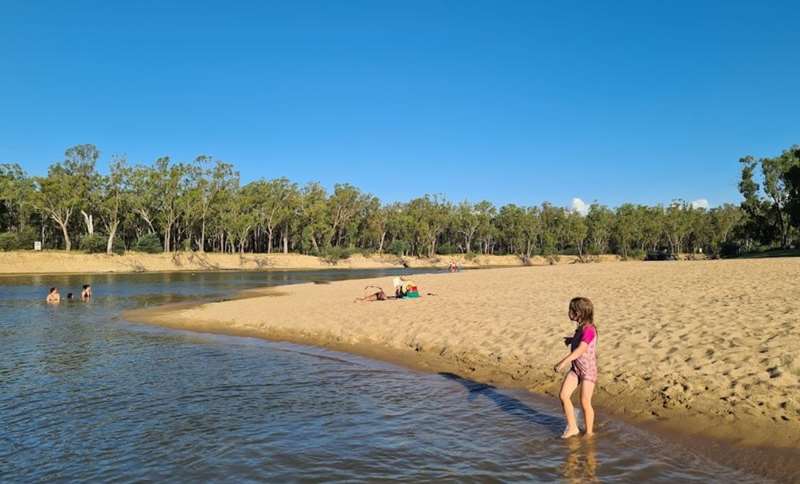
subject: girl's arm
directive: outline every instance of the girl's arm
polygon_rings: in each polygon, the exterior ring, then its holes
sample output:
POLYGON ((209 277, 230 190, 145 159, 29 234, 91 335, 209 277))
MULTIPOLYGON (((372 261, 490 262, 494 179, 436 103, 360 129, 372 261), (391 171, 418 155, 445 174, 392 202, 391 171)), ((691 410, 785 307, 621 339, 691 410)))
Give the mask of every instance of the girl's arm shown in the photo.
POLYGON ((577 348, 564 358, 554 367, 556 372, 562 371, 565 366, 573 361, 578 358, 586 352, 588 348, 588 344, 586 342, 582 341, 577 348))

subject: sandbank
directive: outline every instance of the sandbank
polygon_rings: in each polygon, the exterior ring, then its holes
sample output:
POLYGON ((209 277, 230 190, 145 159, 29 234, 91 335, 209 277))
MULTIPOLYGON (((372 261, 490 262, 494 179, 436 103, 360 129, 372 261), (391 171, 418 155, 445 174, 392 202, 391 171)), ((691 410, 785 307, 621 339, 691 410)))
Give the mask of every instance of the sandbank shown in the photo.
POLYGON ((391 289, 391 278, 342 281, 324 285, 304 284, 249 292, 246 299, 202 304, 197 306, 128 312, 127 319, 182 329, 259 337, 322 346, 388 360, 432 371, 450 371, 472 379, 556 396, 562 376, 554 373, 552 367, 566 352, 562 339, 575 329, 566 316, 567 301, 578 294, 592 298, 596 306, 600 376, 594 401, 604 413, 678 432, 684 436, 719 439, 745 447, 778 448, 795 455, 800 443, 800 258, 554 265, 413 276, 423 292, 421 299, 363 303, 353 302, 368 283, 391 289))

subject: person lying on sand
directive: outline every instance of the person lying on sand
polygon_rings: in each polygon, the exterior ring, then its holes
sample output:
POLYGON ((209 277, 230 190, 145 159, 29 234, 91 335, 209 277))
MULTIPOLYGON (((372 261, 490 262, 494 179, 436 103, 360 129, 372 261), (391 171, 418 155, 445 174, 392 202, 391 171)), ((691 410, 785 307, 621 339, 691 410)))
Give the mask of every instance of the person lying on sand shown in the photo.
POLYGON ((356 298, 354 302, 379 301, 384 301, 388 299, 388 298, 382 288, 378 286, 367 286, 363 289, 366 291, 367 289, 374 288, 379 291, 371 293, 360 298, 356 298))
POLYGON ((51 304, 55 304, 60 303, 60 294, 57 287, 51 287, 47 297, 46 298, 46 302, 51 304))

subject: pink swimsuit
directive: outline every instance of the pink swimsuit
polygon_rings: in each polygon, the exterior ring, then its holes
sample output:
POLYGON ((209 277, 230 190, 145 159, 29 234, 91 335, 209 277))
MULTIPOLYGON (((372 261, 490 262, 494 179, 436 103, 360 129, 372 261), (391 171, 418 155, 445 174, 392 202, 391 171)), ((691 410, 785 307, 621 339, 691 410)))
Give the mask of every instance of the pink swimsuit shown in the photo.
POLYGON ((586 342, 588 346, 587 350, 578 358, 572 362, 571 371, 575 373, 580 381, 587 380, 596 383, 598 374, 596 358, 596 345, 597 339, 596 330, 593 325, 586 325, 583 330, 577 329, 573 338, 571 348, 573 352, 579 346, 581 342, 586 342))

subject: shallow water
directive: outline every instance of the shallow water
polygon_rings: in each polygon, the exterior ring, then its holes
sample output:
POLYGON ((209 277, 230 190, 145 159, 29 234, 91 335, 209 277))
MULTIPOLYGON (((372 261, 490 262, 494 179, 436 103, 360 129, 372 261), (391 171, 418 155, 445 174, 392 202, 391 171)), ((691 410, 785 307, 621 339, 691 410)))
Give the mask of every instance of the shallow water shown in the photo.
POLYGON ((400 271, 287 271, 264 273, 202 273, 78 276, 31 276, 0 279, 0 481, 124 481, 159 480, 196 481, 397 480, 633 482, 764 482, 759 478, 721 465, 650 433, 602 418, 597 439, 558 439, 564 423, 553 401, 522 392, 506 391, 444 374, 425 374, 350 355, 295 345, 169 330, 127 323, 118 316, 125 309, 195 298, 224 297, 247 287, 394 274, 400 271), (42 302, 49 285, 77 293, 82 282, 93 283, 95 296, 91 303, 69 302, 50 307, 42 302))

